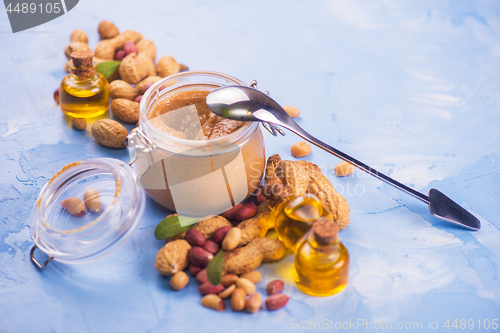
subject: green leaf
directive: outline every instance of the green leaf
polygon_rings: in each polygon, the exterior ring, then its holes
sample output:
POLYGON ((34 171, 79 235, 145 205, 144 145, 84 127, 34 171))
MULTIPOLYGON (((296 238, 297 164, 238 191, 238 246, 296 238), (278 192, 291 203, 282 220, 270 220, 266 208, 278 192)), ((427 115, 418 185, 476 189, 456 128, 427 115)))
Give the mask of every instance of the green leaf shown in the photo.
POLYGON ((114 74, 119 67, 121 63, 121 61, 116 61, 112 60, 114 61, 105 61, 98 64, 97 65, 97 71, 107 78, 114 74))
POLYGON ((222 249, 216 255, 209 263, 207 266, 207 272, 206 270, 208 280, 212 285, 216 286, 220 284, 221 283, 224 258, 222 249))
POLYGON ((165 218, 159 223, 155 229, 155 237, 158 239, 163 239, 175 236, 188 230, 192 225, 181 226, 177 215, 173 215, 165 218))

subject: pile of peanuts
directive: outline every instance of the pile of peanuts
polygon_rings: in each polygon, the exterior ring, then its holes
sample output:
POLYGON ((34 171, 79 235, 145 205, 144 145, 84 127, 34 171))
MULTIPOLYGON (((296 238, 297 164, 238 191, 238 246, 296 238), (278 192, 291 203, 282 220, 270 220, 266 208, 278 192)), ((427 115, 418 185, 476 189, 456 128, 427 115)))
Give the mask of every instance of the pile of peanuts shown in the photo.
MULTIPOLYGON (((94 62, 98 64, 106 61, 115 60, 120 61, 118 70, 107 78, 109 82, 109 95, 112 100, 110 108, 114 116, 123 123, 137 124, 139 117, 139 104, 144 93, 156 82, 162 78, 188 70, 188 66, 176 61, 171 55, 164 55, 156 62, 156 45, 150 40, 144 39, 140 33, 131 30, 120 32, 112 22, 103 21, 97 26, 100 39, 94 50, 94 62)), ((92 126, 92 134, 98 143, 111 148, 125 148, 123 135, 116 135, 117 132, 128 135, 127 131, 122 124, 112 119, 99 119, 96 126, 92 126), (113 138, 113 140, 97 140, 99 125, 101 130, 111 129, 104 134, 113 138)), ((64 66, 64 70, 69 73, 72 66, 71 54, 76 51, 91 51, 87 34, 82 30, 73 30, 70 36, 70 43, 65 48, 64 52, 68 60, 64 66)), ((87 120, 73 117, 71 121, 74 128, 82 131, 87 129, 87 120)), ((60 103, 60 88, 57 88, 53 94, 55 102, 60 103)))
MULTIPOLYGON (((236 249, 241 237, 241 228, 226 226, 220 228, 214 232, 210 239, 206 241, 202 233, 195 229, 190 229, 186 232, 185 237, 192 247, 189 253, 189 272, 199 285, 198 289, 202 297, 201 302, 202 306, 218 311, 223 311, 227 308, 223 300, 230 299, 229 303, 232 311, 241 311, 245 310, 249 313, 254 313, 262 309, 262 297, 260 292, 256 292, 256 285, 261 279, 261 274, 257 271, 246 272, 240 276, 233 274, 226 274, 222 276, 221 283, 215 287, 208 280, 206 267, 220 249, 227 251, 236 249)), ((282 280, 273 280, 267 286, 266 291, 269 296, 264 303, 268 310, 278 310, 287 304, 289 297, 281 292, 285 286, 282 280)), ((180 271, 171 276, 170 283, 173 290, 180 290, 186 287, 189 282, 189 277, 184 271, 180 271)), ((239 210, 244 209, 244 205, 239 210)))

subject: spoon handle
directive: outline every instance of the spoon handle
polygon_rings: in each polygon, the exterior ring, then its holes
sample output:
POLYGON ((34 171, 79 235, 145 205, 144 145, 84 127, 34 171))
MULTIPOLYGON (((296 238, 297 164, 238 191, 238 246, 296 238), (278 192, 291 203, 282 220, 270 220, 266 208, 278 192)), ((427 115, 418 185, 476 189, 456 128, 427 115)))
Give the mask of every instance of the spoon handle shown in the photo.
POLYGON ((320 148, 352 164, 371 175, 407 193, 428 204, 429 204, 429 197, 397 181, 383 174, 358 160, 342 152, 319 140, 308 133, 293 121, 285 123, 281 123, 280 125, 290 130, 320 148))

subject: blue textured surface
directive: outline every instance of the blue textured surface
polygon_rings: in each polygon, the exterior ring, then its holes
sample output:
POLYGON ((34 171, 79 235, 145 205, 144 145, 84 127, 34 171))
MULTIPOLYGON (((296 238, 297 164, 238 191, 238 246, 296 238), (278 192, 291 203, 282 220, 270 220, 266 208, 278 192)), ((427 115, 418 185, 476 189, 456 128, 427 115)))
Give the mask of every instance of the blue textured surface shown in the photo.
MULTIPOLYGON (((254 332, 292 331, 295 319, 305 325, 324 320, 341 323, 359 320, 389 323, 423 322, 423 331, 432 331, 428 323, 438 321, 439 331, 449 331, 443 327, 447 319, 474 320, 474 332, 484 330, 484 320, 500 319, 500 112, 500 4, 496 1, 365 1, 222 1, 206 3, 202 1, 107 1, 82 0, 70 13, 25 33, 11 34, 6 12, 0 9, 0 215, 0 332, 254 332), (101 18, 113 21, 123 30, 135 29, 156 43, 159 55, 170 54, 193 69, 207 69, 227 73, 246 81, 254 79, 280 103, 296 106, 303 111, 298 124, 323 140, 423 192, 434 186, 480 217, 483 228, 475 234, 434 219, 422 203, 357 171, 353 177, 336 178, 332 168, 339 160, 314 147, 307 159, 323 167, 338 190, 345 195, 351 207, 351 225, 340 235, 351 256, 350 282, 345 291, 335 297, 313 298, 298 292, 291 279, 292 257, 259 267, 264 277, 257 289, 263 292, 267 282, 279 277, 286 281, 285 292, 292 297, 285 309, 274 312, 262 311, 253 315, 230 312, 218 313, 201 307, 195 281, 181 292, 174 292, 153 267, 155 255, 163 243, 153 238, 154 225, 168 213, 150 200, 138 230, 122 247, 101 261, 81 266, 68 266, 52 262, 47 270, 40 272, 29 262, 29 250, 32 245, 28 224, 30 211, 43 184, 65 164, 85 158, 105 156, 128 160, 127 152, 107 149, 95 144, 88 134, 73 130, 51 98, 63 75, 64 51, 71 31, 80 27, 88 33, 92 47, 98 42, 96 27, 101 18)), ((267 154, 279 153, 284 159, 291 158, 288 147, 299 140, 292 134, 278 139, 265 134, 267 154)), ((362 325, 356 331, 375 331, 362 325)))

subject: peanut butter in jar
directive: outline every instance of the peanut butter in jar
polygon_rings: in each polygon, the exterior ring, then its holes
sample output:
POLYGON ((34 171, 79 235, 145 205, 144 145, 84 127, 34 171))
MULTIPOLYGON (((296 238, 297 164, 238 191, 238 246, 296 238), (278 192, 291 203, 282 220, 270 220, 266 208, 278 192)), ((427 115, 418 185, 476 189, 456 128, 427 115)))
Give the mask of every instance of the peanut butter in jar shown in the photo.
POLYGON ((155 151, 144 154, 136 161, 136 172, 141 175, 140 182, 150 197, 164 207, 176 211, 179 215, 186 214, 191 217, 201 217, 219 214, 247 198, 257 188, 263 175, 265 164, 265 153, 263 136, 257 123, 236 121, 220 117, 209 110, 205 100, 210 91, 227 84, 244 84, 240 81, 220 73, 192 71, 175 75, 162 79, 149 89, 142 99, 139 127, 144 134, 156 147, 155 151))

